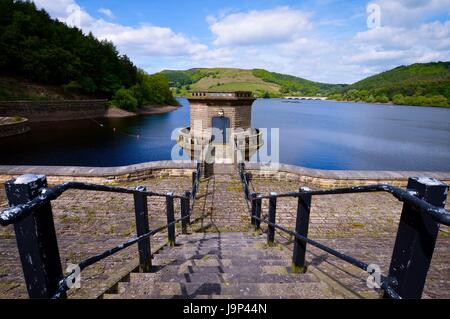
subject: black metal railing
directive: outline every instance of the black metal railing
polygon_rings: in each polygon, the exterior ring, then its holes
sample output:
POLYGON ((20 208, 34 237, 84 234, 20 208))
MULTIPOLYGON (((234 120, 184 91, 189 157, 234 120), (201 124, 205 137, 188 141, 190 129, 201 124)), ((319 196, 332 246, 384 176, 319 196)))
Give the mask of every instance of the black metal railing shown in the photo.
POLYGON ((300 188, 298 192, 292 192, 277 194, 262 195, 255 192, 251 180, 251 174, 245 171, 245 163, 239 163, 239 174, 244 190, 245 199, 251 204, 250 215, 252 224, 257 229, 261 229, 261 223, 267 224, 267 238, 269 246, 275 242, 275 230, 279 230, 294 237, 294 245, 292 261, 294 269, 301 272, 306 271, 306 262, 305 257, 307 244, 314 246, 367 272, 373 276, 375 271, 371 265, 358 259, 335 250, 308 237, 308 233, 312 196, 340 194, 380 192, 388 192, 404 204, 400 219, 396 240, 392 256, 388 276, 379 274, 379 286, 384 292, 384 298, 421 298, 439 230, 440 224, 450 226, 450 212, 444 208, 448 190, 448 186, 434 179, 426 178, 410 178, 406 190, 389 185, 375 185, 319 190, 312 190, 306 187, 300 188), (285 197, 298 198, 297 212, 295 230, 290 230, 276 223, 277 199, 285 197), (262 199, 267 199, 269 203, 267 217, 261 217, 262 199))
POLYGON ((192 175, 192 189, 181 195, 170 193, 163 194, 149 191, 143 186, 132 189, 119 187, 72 182, 65 183, 51 188, 47 186, 46 176, 25 175, 5 183, 6 194, 11 207, 0 212, 0 226, 14 225, 17 243, 28 293, 30 298, 53 298, 58 299, 67 297, 67 292, 76 281, 79 273, 88 267, 135 244, 138 244, 140 271, 149 272, 152 266, 151 260, 152 258, 150 237, 166 229, 167 229, 169 246, 175 245, 176 236, 175 225, 181 222, 182 234, 186 234, 199 188, 201 173, 201 166, 198 162, 196 170, 192 175), (134 198, 137 237, 82 261, 78 264, 76 269, 66 276, 63 275, 52 211, 51 202, 70 189, 128 194, 132 194, 134 198), (166 199, 166 206, 167 224, 158 228, 151 230, 149 228, 147 199, 153 197, 162 197, 166 199), (174 199, 180 199, 181 218, 175 219, 174 199))

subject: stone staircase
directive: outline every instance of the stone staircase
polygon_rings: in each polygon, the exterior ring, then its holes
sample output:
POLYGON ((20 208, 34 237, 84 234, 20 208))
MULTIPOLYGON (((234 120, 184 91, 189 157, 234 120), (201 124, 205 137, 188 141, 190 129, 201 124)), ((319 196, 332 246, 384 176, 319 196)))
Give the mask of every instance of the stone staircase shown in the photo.
POLYGON ((274 247, 266 247, 266 236, 239 232, 233 233, 195 233, 177 237, 177 244, 174 248, 166 246, 153 256, 153 270, 149 273, 131 273, 127 281, 119 283, 116 292, 103 295, 104 299, 231 299, 237 298, 254 299, 283 299, 342 298, 333 289, 310 273, 300 274, 290 273, 291 262, 280 246, 274 247))

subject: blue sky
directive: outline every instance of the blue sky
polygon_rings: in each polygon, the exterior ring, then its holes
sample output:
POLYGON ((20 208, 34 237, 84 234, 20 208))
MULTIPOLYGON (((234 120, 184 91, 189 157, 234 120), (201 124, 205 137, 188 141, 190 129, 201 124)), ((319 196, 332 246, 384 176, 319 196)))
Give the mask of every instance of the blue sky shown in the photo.
POLYGON ((151 73, 166 69, 184 69, 194 67, 222 67, 263 68, 273 71, 291 74, 317 81, 335 83, 351 83, 368 76, 403 64, 450 60, 450 0, 404 0, 354 1, 330 0, 302 1, 258 0, 203 0, 181 1, 175 0, 153 1, 127 0, 34 0, 38 7, 46 9, 52 17, 81 28, 85 32, 92 32, 99 38, 112 41, 121 53, 130 56, 137 66, 151 73))

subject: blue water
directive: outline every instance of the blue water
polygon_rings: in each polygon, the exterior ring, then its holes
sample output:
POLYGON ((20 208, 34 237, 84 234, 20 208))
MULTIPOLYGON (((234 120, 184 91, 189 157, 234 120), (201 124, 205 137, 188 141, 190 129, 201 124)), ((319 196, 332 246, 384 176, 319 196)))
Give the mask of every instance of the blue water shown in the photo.
POLYGON ((280 162, 313 168, 328 169, 393 170, 419 170, 450 171, 450 109, 356 103, 323 101, 303 101, 299 103, 285 103, 280 100, 258 100, 255 106, 253 114, 254 127, 280 127, 280 162))
MULTIPOLYGON (((419 170, 450 171, 450 109, 379 105, 323 101, 303 101, 296 103, 276 99, 256 101, 253 107, 252 126, 258 128, 280 128, 280 159, 282 163, 325 169, 398 170, 419 170)), ((22 165, 118 166, 143 162, 170 159, 175 141, 171 139, 171 133, 175 128, 189 126, 189 106, 187 101, 182 99, 183 107, 171 113, 122 119, 106 119, 37 123, 32 125, 32 131, 24 135, 8 138, 0 139, 0 164, 22 165)))

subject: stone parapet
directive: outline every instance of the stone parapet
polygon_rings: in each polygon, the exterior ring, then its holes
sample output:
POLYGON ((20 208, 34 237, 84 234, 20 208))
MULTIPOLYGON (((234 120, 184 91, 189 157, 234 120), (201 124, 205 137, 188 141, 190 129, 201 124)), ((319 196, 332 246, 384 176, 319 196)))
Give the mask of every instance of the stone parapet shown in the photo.
POLYGON ((10 166, 8 165, 0 166, 0 182, 4 182, 12 178, 25 174, 39 174, 46 175, 49 183, 54 184, 72 181, 95 183, 123 183, 143 180, 160 177, 190 177, 196 168, 195 163, 178 163, 171 161, 157 161, 126 166, 114 167, 80 167, 58 166, 10 166))
MULTIPOLYGON (((0 166, 0 182, 25 174, 33 173, 46 175, 50 183, 55 183, 71 181, 79 181, 99 183, 118 183, 138 181, 158 177, 189 177, 196 168, 196 163, 179 163, 171 161, 156 161, 126 166, 114 167, 75 167, 53 166, 18 166, 6 165, 0 166)), ((340 170, 325 170, 313 169, 292 165, 280 164, 277 170, 270 170, 257 163, 247 163, 246 168, 256 179, 271 179, 291 181, 297 181, 301 184, 306 184, 321 188, 346 187, 359 185, 378 184, 382 183, 402 187, 406 186, 409 177, 425 176, 437 179, 450 185, 450 172, 404 171, 362 171, 340 170)))
POLYGON ((279 164, 278 169, 269 169, 258 163, 248 163, 246 166, 247 171, 252 173, 254 178, 273 179, 291 181, 297 181, 303 184, 309 184, 321 188, 345 187, 361 185, 378 184, 389 184, 401 187, 405 187, 409 177, 425 176, 437 179, 450 184, 450 172, 411 171, 385 171, 341 170, 328 170, 312 169, 293 165, 279 164))
POLYGON ((49 121, 68 120, 83 119, 95 117, 104 117, 107 109, 107 100, 53 100, 51 101, 0 101, 0 116, 10 117, 19 116, 27 118, 30 122, 49 121))

